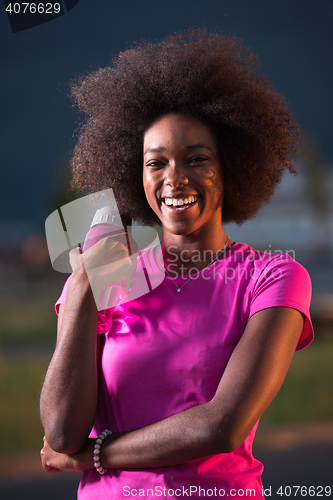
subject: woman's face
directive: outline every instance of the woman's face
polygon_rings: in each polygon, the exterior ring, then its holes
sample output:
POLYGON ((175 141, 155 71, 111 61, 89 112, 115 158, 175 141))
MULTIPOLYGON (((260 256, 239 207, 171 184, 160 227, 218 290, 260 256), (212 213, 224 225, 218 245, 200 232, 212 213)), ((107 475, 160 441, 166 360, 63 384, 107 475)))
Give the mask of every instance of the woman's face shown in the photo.
POLYGON ((210 230, 221 229, 223 188, 221 168, 215 139, 208 127, 195 118, 182 115, 170 114, 159 119, 150 126, 145 133, 144 141, 143 183, 148 203, 161 221, 164 230, 177 235, 187 235, 204 228, 210 230))

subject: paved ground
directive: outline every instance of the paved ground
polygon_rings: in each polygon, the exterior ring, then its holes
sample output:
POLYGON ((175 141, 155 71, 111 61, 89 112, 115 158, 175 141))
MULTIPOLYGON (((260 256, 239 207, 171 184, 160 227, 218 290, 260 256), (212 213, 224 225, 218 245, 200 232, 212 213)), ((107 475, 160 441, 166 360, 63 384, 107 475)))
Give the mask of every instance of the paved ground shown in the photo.
POLYGON ((254 455, 261 460, 265 467, 262 479, 265 490, 267 490, 266 498, 285 500, 289 497, 298 499, 323 498, 333 500, 333 444, 325 445, 321 444, 301 447, 289 450, 259 452, 254 455), (320 486, 329 486, 331 489, 331 496, 325 496, 325 488, 322 492, 320 486), (301 495, 300 489, 295 497, 296 489, 294 486, 305 486, 303 493, 308 492, 308 495, 301 495), (283 492, 283 496, 278 494, 278 491, 283 492), (309 491, 310 486, 315 488, 309 491))
MULTIPOLYGON (((266 490, 266 499, 285 500, 289 497, 302 500, 317 498, 333 500, 333 445, 318 444, 297 447, 289 450, 259 451, 254 455, 265 464, 265 470, 263 476, 263 483, 266 490), (311 486, 315 487, 314 495, 301 495, 300 489, 295 497, 296 489, 292 486, 303 486, 308 488, 311 486), (325 495, 325 490, 321 491, 320 486, 331 486, 332 492, 330 496, 325 495), (283 496, 277 494, 281 485, 283 496)), ((1 477, 0 490, 0 498, 10 500, 75 500, 77 485, 81 475, 73 472, 48 475, 38 475, 29 479, 7 478, 1 477)), ((303 494, 307 491, 303 487, 303 494)))

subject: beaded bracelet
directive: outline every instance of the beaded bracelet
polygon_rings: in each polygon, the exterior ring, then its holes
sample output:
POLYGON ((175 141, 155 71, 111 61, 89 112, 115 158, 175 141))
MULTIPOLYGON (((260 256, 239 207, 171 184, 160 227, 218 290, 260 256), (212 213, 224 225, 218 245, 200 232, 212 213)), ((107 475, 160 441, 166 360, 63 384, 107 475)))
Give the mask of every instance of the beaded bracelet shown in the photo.
POLYGON ((94 446, 93 456, 94 466, 96 469, 100 474, 104 474, 105 473, 107 469, 102 466, 100 460, 100 454, 101 446, 103 442, 106 437, 112 434, 113 433, 109 430, 104 430, 98 437, 94 446))

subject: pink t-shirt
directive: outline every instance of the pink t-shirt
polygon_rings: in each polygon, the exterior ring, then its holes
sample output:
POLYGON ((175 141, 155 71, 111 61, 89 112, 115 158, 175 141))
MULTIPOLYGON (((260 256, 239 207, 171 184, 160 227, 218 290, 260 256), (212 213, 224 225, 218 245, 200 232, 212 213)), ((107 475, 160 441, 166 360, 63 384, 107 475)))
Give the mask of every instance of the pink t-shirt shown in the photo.
MULTIPOLYGON (((193 282, 187 282, 180 294, 175 289, 190 278, 180 277, 173 281, 168 275, 159 286, 139 298, 115 307, 107 313, 100 313, 98 332, 104 334, 98 408, 91 436, 95 437, 106 428, 114 432, 129 431, 148 425, 191 407, 208 402, 213 398, 228 361, 243 333, 249 318, 258 311, 275 306, 287 306, 298 310, 307 317, 296 350, 306 347, 313 340, 313 330, 309 314, 311 294, 311 282, 307 271, 287 254, 272 254, 257 251, 245 244, 235 243, 220 259, 192 277, 193 282)), ((252 456, 252 444, 258 421, 247 438, 235 451, 197 460, 181 465, 148 469, 127 470, 109 469, 102 477, 93 468, 83 473, 78 494, 80 500, 132 498, 136 496, 148 499, 163 498, 192 498, 232 496, 236 498, 262 498, 261 476, 264 466, 252 456), (250 488, 255 494, 246 493, 250 488)), ((153 249, 148 249, 138 260, 138 267, 143 265, 147 269, 157 265, 153 249)), ((56 305, 65 304, 67 287, 63 291, 56 305)))

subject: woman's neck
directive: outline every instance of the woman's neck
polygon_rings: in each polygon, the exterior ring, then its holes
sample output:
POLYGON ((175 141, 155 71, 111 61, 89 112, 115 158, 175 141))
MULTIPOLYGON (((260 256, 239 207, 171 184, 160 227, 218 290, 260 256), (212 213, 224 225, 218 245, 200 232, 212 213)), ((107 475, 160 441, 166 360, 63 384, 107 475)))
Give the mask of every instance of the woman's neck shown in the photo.
POLYGON ((212 234, 198 236, 194 234, 188 235, 178 235, 163 233, 162 244, 162 252, 164 261, 164 265, 168 273, 173 277, 191 274, 201 271, 219 257, 219 251, 227 248, 232 242, 223 230, 221 225, 221 230, 212 234))

